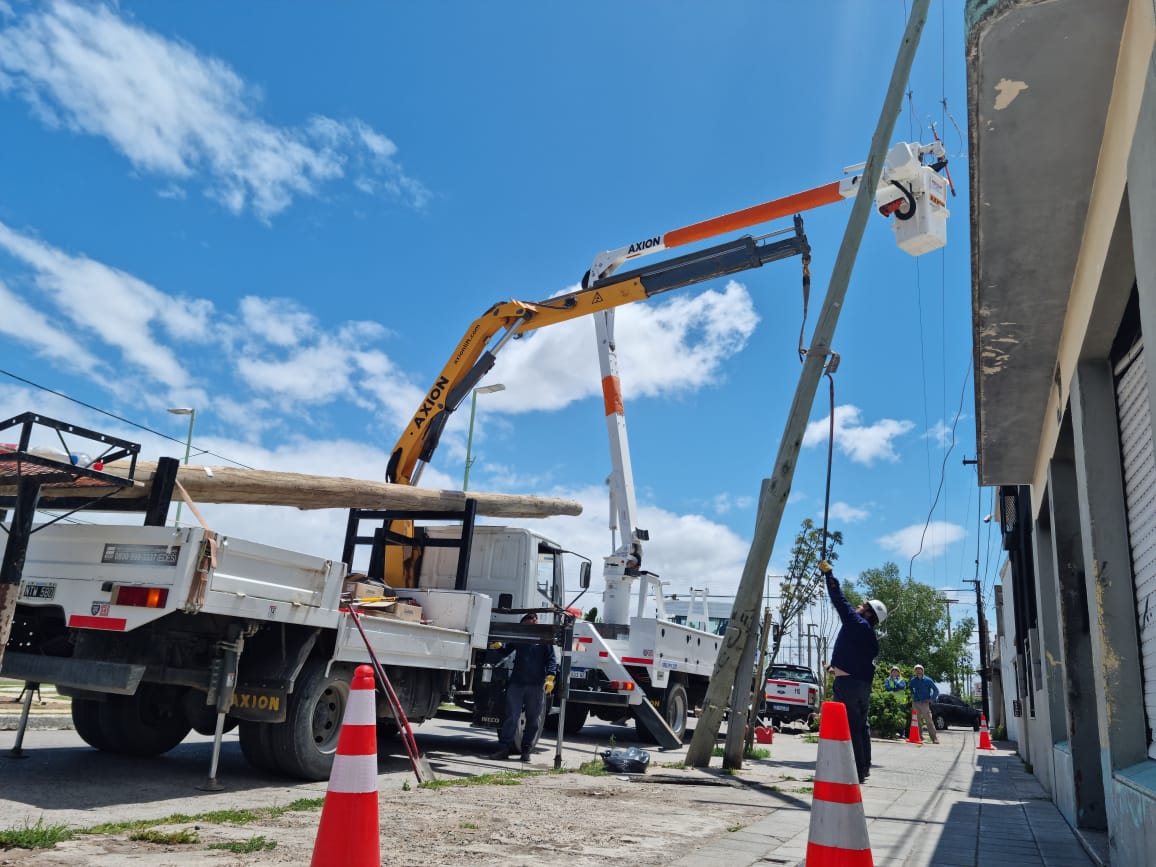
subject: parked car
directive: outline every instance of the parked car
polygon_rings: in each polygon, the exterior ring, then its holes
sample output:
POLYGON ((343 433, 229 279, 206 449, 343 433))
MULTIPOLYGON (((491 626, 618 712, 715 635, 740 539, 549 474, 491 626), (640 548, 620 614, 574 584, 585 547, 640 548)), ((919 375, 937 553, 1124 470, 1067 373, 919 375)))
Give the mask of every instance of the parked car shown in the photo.
POLYGON ((934 724, 937 730, 945 730, 951 725, 961 726, 965 727, 970 726, 973 730, 979 731, 981 712, 953 694, 941 693, 937 699, 931 703, 930 708, 934 724))

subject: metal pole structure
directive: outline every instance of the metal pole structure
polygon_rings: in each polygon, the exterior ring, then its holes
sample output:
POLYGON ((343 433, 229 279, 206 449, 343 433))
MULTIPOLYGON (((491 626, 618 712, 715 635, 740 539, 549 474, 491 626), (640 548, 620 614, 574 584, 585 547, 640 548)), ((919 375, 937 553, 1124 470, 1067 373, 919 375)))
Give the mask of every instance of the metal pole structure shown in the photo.
MULTIPOLYGON (((188 465, 190 459, 191 449, 191 444, 196 413, 195 408, 169 408, 168 412, 175 415, 187 415, 189 418, 189 424, 186 443, 186 449, 183 464, 188 465)), ((175 527, 179 528, 183 499, 178 500, 177 509, 175 517, 175 527)))
MULTIPOLYGON (((898 53, 846 230, 832 270, 830 283, 814 330, 773 467, 773 476, 762 481, 754 535, 736 596, 730 621, 686 758, 686 764, 692 767, 708 767, 731 691, 748 674, 739 664, 757 620, 759 597, 791 485, 803 437, 830 349, 858 250, 869 217, 874 210, 874 194, 881 178, 882 166, 902 103, 922 28, 926 21, 930 0, 913 0, 912 9, 898 53)), ((725 757, 732 767, 741 767, 741 751, 736 756, 728 749, 725 757)))
POLYGON ((472 440, 476 415, 477 397, 478 393, 491 393, 504 390, 505 386, 500 383, 473 389, 471 397, 471 407, 467 443, 467 449, 462 490, 467 492, 470 470, 473 462, 472 453, 472 440))
POLYGON ((980 668, 978 672, 980 676, 982 709, 985 717, 990 719, 989 704, 989 690, 988 686, 990 674, 988 662, 988 649, 987 622, 984 610, 981 583, 978 579, 964 579, 966 583, 973 583, 975 587, 978 613, 980 668))

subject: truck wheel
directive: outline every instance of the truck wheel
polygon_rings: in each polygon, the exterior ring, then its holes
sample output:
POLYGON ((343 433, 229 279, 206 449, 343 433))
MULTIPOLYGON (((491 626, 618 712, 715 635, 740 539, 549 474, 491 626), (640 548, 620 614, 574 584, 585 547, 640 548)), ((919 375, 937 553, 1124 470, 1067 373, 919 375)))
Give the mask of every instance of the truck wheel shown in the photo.
POLYGON ((100 719, 100 708, 101 702, 94 700, 73 698, 71 708, 71 713, 75 731, 88 744, 94 748, 104 751, 110 751, 110 744, 104 733, 100 719))
POLYGON ((269 734, 271 753, 281 772, 287 775, 313 781, 328 780, 350 689, 351 673, 342 666, 335 666, 326 674, 326 660, 314 657, 306 662, 287 701, 286 720, 282 723, 272 725, 269 734))
POLYGON ((660 705, 660 714, 681 741, 686 733, 689 701, 685 685, 680 682, 675 682, 668 685, 660 705))
MULTIPOLYGON (((520 750, 523 742, 523 738, 527 722, 525 712, 521 711, 514 735, 514 742, 515 748, 520 750)), ((538 732, 530 749, 536 747, 543 730, 545 719, 539 718, 538 732)), ((545 712, 545 703, 543 703, 543 716, 545 712)))
POLYGON ((274 774, 280 774, 281 770, 273 753, 270 738, 271 729, 273 724, 249 721, 241 721, 238 726, 239 743, 243 755, 250 766, 259 771, 274 774))
MULTIPOLYGON (((575 735, 583 728, 588 718, 589 712, 588 707, 582 704, 568 703, 565 723, 563 728, 565 735, 575 735)), ((553 713, 545 720, 545 730, 553 732, 557 731, 559 715, 553 713)))
POLYGON ((133 696, 113 695, 99 705, 99 719, 106 750, 119 754, 142 757, 156 756, 171 750, 184 740, 191 728, 183 712, 183 690, 161 685, 143 684, 133 696))

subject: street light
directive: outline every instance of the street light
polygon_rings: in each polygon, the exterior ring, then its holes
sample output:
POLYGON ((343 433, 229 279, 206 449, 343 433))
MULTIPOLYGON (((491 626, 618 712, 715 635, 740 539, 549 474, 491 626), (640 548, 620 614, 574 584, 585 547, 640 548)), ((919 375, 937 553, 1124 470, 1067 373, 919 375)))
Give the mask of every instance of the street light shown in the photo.
POLYGON ((473 462, 472 453, 472 438, 476 413, 477 397, 479 393, 486 394, 502 391, 506 388, 504 384, 499 383, 473 389, 471 399, 471 408, 467 444, 467 450, 463 482, 463 492, 467 490, 470 471, 473 462))
MULTIPOLYGON (((183 462, 186 466, 189 462, 191 448, 191 444, 196 412, 195 408, 168 408, 168 412, 175 415, 189 417, 189 424, 186 445, 186 450, 183 462)), ((178 502, 175 520, 175 525, 178 529, 180 525, 181 510, 183 503, 183 499, 178 502)))

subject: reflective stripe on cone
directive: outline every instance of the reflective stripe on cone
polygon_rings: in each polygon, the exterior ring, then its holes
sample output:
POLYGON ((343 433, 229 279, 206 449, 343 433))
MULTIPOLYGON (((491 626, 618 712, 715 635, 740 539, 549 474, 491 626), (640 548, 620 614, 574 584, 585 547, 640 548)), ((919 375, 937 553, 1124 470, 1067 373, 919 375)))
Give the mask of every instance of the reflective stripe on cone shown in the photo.
POLYGON ((378 867, 380 863, 380 841, 376 741, 376 720, 373 669, 367 664, 356 668, 344 714, 310 867, 378 867))
POLYGON ((806 867, 873 867, 873 861, 845 705, 834 701, 824 703, 820 718, 820 727, 806 859, 806 867))

